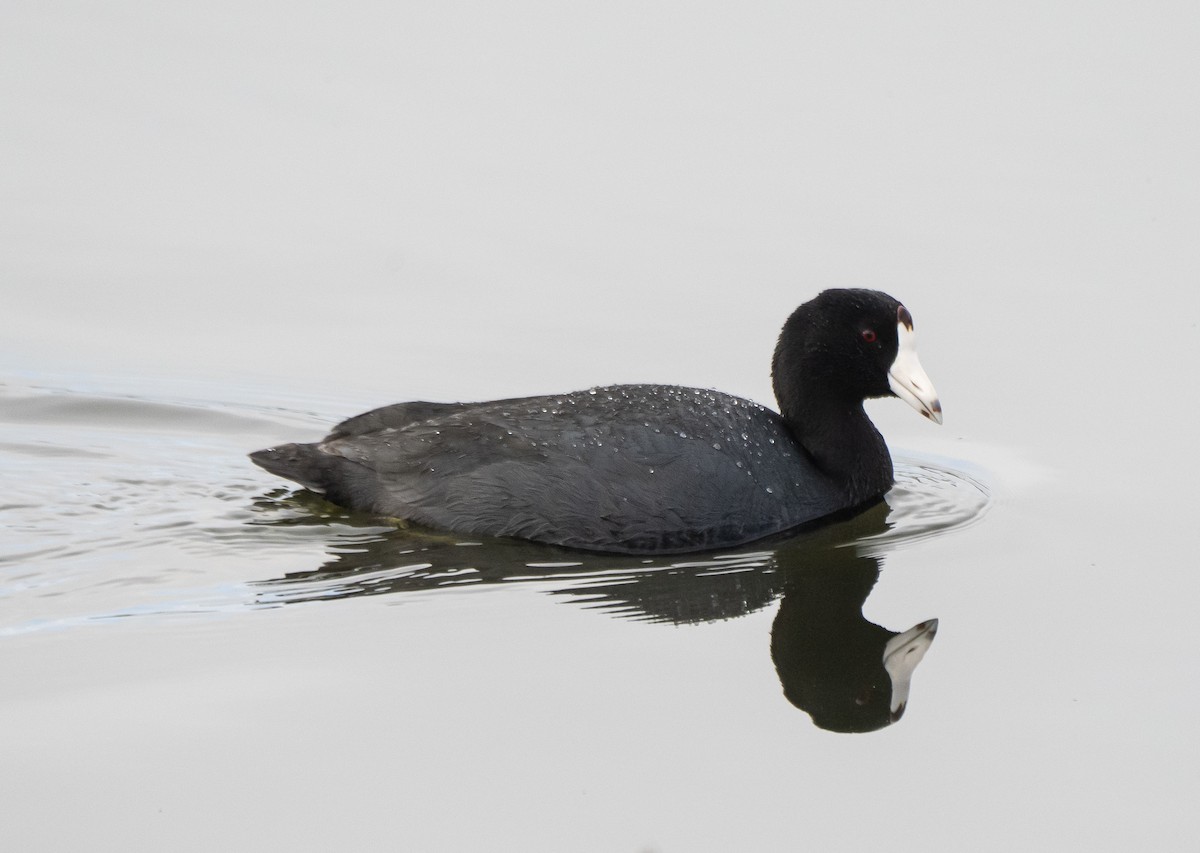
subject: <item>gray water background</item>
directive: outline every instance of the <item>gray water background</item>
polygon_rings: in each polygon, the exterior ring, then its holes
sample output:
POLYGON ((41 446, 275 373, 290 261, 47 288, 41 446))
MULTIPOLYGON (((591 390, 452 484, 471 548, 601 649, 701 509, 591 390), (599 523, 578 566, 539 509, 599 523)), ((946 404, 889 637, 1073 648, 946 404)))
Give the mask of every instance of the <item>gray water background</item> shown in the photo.
MULTIPOLYGON (((196 8, 12 2, 0 15, 0 757, 3 849, 846 850, 1196 850, 1197 750, 1196 382, 1200 208, 1200 13, 1187 3, 821 5, 617 4, 210 4, 196 8), (853 736, 822 731, 784 698, 769 652, 776 599, 725 617, 676 625, 588 603, 587 585, 631 582, 629 564, 582 574, 545 565, 503 582, 392 588, 425 564, 420 554, 348 583, 310 573, 390 541, 387 527, 297 504, 242 453, 274 442, 316 438, 338 418, 391 401, 482 399, 645 380, 714 387, 770 404, 769 357, 780 324, 794 306, 827 286, 878 286, 908 304, 947 417, 939 429, 894 400, 868 406, 901 462, 892 538, 866 547, 882 568, 863 614, 895 631, 937 616, 941 631, 917 672, 906 717, 883 731, 853 736)), ((731 568, 759 580, 769 557, 751 551, 731 568)), ((689 570, 704 579, 724 571, 718 555, 689 570)))

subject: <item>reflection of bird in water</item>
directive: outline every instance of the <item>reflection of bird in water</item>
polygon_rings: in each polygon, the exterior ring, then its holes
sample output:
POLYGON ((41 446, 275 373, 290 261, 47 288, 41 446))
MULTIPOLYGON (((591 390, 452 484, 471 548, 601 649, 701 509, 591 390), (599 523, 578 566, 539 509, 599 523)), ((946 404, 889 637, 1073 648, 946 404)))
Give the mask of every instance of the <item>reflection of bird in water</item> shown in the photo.
POLYGON ((879 557, 856 555, 854 547, 832 547, 818 559, 792 560, 786 546, 776 553, 776 558, 786 576, 782 598, 772 629, 771 652, 786 698, 811 716, 817 726, 831 731, 860 732, 876 730, 900 719, 907 703, 913 672, 936 635, 938 620, 927 620, 900 634, 865 620, 862 607, 880 573, 879 557))
MULTIPOLYGON (((786 539, 684 560, 589 554, 509 539, 484 540, 466 548, 455 538, 409 530, 365 529, 364 535, 339 546, 324 567, 258 583, 260 603, 275 604, 436 589, 454 586, 548 580, 560 585, 550 592, 623 618, 676 624, 701 623, 753 613, 781 597, 770 640, 771 653, 785 696, 823 728, 838 731, 872 731, 900 719, 907 699, 912 672, 932 641, 938 623, 931 619, 900 635, 865 620, 861 609, 880 573, 880 557, 859 554, 862 540, 887 531, 888 506, 881 502, 857 517, 786 539)), ((266 522, 271 525, 318 524, 310 509, 302 515, 266 522)), ((262 501, 261 509, 278 510, 287 504, 262 501)))

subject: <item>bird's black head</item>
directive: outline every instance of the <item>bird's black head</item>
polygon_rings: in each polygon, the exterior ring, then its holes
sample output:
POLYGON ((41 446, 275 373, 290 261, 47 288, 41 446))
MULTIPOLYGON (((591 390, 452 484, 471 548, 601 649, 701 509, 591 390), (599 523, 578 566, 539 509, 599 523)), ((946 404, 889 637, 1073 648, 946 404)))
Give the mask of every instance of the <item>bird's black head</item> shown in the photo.
POLYGON ((784 325, 774 353, 772 376, 782 415, 792 424, 825 411, 860 407, 863 399, 898 395, 928 418, 941 423, 941 408, 932 385, 916 357, 912 315, 900 302, 883 292, 861 289, 829 289, 797 308, 784 325))

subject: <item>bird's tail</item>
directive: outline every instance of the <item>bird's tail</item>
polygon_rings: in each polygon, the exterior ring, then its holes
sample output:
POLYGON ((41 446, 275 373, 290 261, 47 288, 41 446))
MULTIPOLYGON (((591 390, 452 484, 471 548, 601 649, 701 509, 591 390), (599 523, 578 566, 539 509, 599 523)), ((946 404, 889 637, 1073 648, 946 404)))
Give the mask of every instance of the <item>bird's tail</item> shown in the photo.
POLYGON ((339 463, 347 460, 321 452, 316 444, 302 444, 291 443, 280 446, 268 448, 250 453, 249 458, 256 464, 271 473, 296 482, 314 491, 325 492, 331 480, 332 469, 339 463))
POLYGON ((311 490, 322 494, 328 500, 348 508, 365 512, 382 512, 384 494, 377 474, 368 467, 340 456, 322 451, 319 444, 297 444, 293 443, 254 452, 248 455, 253 462, 269 472, 294 481, 311 490))

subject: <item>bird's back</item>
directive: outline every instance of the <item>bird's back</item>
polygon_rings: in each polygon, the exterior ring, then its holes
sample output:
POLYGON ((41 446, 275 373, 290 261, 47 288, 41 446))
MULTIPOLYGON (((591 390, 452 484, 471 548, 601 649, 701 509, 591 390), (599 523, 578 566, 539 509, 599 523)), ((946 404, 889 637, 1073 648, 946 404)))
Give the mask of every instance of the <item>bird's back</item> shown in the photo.
POLYGON ((339 504, 470 535, 512 536, 577 548, 632 552, 685 551, 742 544, 850 507, 845 491, 816 468, 776 413, 749 401, 709 390, 634 384, 568 394, 469 404, 404 403, 375 410, 340 423, 320 445, 290 445, 261 453, 275 456, 255 461, 272 471, 326 493, 339 504))

